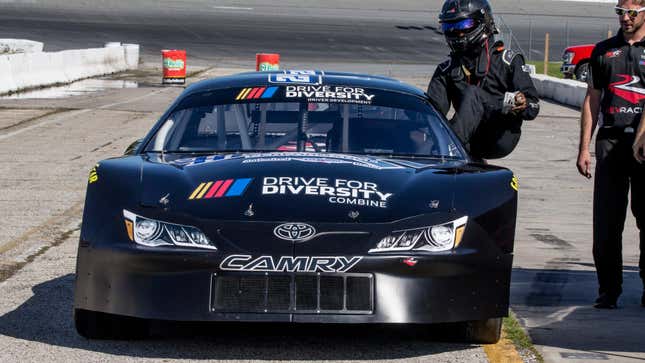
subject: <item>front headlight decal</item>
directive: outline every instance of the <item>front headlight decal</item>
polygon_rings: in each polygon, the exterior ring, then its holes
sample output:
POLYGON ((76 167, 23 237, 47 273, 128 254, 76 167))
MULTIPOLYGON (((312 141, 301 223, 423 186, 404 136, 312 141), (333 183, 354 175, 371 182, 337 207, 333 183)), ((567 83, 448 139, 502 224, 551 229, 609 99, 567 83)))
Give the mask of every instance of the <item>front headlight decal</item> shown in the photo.
POLYGON ((412 250, 437 252, 450 250, 458 247, 461 242, 468 218, 469 217, 465 216, 456 220, 442 224, 437 225, 405 230, 395 231, 385 236, 377 243, 376 247, 368 251, 370 253, 408 251, 412 250))
POLYGON ((125 218, 126 231, 130 240, 138 244, 150 247, 163 246, 173 246, 202 248, 216 250, 216 246, 211 242, 205 234, 195 227, 164 222, 143 217, 123 209, 123 214, 125 218))

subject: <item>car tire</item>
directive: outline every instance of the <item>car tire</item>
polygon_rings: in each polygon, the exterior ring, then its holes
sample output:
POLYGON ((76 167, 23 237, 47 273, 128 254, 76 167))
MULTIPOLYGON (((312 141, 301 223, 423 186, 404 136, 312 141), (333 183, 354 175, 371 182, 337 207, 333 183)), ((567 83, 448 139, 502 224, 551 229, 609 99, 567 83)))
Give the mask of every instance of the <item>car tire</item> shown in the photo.
POLYGON ((587 81, 589 69, 589 62, 579 64, 576 68, 575 73, 575 78, 580 81, 585 82, 587 81))
POLYGON ((132 340, 145 338, 148 334, 148 325, 146 320, 130 317, 122 316, 90 311, 81 309, 74 309, 74 321, 76 330, 83 338, 101 340, 105 339, 122 340, 132 340))
POLYGON ((493 344, 498 342, 501 336, 502 318, 491 318, 489 319, 465 322, 463 327, 464 329, 464 337, 466 341, 482 344, 493 344))

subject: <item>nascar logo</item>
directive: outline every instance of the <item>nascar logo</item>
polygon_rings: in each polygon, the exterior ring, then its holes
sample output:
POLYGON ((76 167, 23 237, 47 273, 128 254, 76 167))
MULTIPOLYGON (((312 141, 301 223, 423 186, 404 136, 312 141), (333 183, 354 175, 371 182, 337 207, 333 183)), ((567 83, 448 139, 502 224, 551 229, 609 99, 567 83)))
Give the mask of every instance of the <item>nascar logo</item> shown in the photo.
POLYGON ((242 89, 235 99, 236 100, 264 99, 267 99, 272 97, 278 89, 278 87, 258 87, 254 88, 248 88, 242 89))
POLYGON ((234 197, 241 196, 253 179, 249 178, 244 179, 239 179, 235 180, 233 179, 203 182, 194 190, 188 199, 190 200, 201 199, 206 199, 228 197, 234 197))

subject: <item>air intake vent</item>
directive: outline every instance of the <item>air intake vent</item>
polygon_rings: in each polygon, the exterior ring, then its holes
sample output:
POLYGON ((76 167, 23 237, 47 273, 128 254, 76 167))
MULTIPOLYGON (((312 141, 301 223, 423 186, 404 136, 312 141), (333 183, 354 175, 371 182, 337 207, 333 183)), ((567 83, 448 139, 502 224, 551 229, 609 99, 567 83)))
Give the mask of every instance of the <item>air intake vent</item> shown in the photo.
POLYGON ((372 314, 374 305, 373 278, 370 274, 245 274, 213 275, 211 305, 214 312, 255 313, 282 313, 357 314, 372 314))

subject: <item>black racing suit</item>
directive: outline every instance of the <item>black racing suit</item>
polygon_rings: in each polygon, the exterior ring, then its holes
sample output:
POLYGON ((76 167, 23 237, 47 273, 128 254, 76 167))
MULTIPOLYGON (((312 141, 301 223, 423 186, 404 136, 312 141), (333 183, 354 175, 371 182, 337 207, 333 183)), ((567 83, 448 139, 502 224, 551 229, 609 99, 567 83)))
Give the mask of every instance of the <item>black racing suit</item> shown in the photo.
POLYGON ((622 259, 622 236, 627 210, 629 189, 631 183, 631 208, 640 232, 640 275, 645 285, 645 237, 643 231, 645 227, 645 164, 638 163, 633 156, 632 151, 636 130, 640 122, 645 102, 645 41, 637 42, 631 45, 625 41, 621 31, 615 36, 597 44, 593 50, 590 63, 591 71, 589 86, 602 91, 598 133, 596 137, 596 166, 594 188, 593 227, 593 254, 598 276, 600 295, 606 294, 616 299, 622 291, 623 272, 622 259))
POLYGON ((448 59, 437 67, 428 87, 427 93, 432 104, 445 115, 449 112, 451 102, 456 112, 450 122, 450 126, 473 157, 489 159, 503 157, 511 153, 520 139, 522 121, 535 119, 539 112, 539 101, 537 92, 526 69, 523 56, 505 48, 501 41, 496 43, 489 50, 484 46, 479 54, 468 56, 462 54, 452 53, 448 59), (527 107, 524 111, 501 114, 505 92, 521 91, 526 97, 527 107))

